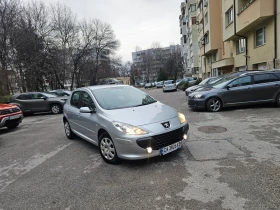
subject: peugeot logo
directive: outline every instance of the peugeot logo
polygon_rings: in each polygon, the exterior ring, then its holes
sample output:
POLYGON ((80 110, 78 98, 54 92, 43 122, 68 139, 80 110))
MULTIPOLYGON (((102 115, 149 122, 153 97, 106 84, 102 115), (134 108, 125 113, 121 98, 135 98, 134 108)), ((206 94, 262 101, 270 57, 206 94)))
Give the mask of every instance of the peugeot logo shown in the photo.
POLYGON ((162 123, 163 127, 167 129, 170 128, 170 122, 166 122, 162 123))

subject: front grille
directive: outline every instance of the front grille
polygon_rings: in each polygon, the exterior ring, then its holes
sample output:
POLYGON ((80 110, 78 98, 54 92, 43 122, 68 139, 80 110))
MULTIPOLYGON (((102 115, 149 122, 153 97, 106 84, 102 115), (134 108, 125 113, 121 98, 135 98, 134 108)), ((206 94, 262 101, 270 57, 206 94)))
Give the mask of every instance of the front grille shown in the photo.
POLYGON ((4 115, 13 113, 18 112, 21 110, 18 108, 12 108, 8 109, 0 110, 0 115, 4 115))
POLYGON ((166 133, 154 136, 153 135, 154 142, 153 140, 151 147, 152 145, 153 150, 157 150, 161 148, 165 147, 177 142, 181 141, 183 138, 184 132, 184 128, 182 128, 166 133))

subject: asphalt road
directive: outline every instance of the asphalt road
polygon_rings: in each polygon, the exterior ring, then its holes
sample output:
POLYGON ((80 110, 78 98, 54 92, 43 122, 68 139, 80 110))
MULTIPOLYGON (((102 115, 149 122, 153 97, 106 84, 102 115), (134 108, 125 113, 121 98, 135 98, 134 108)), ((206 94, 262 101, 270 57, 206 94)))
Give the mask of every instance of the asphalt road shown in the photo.
POLYGON ((27 117, 19 127, 12 131, 0 128, 0 209, 63 209, 67 210, 82 209, 170 209, 209 210, 229 209, 238 210, 246 209, 255 210, 280 209, 280 120, 279 108, 270 105, 231 109, 225 110, 219 113, 197 112, 190 110, 187 106, 187 101, 183 92, 164 93, 159 89, 146 91, 160 101, 169 105, 185 113, 190 124, 190 130, 188 140, 180 150, 163 157, 139 161, 125 161, 119 165, 108 165, 101 158, 96 147, 80 139, 70 141, 65 137, 62 121, 62 115, 56 115, 44 114, 27 117))

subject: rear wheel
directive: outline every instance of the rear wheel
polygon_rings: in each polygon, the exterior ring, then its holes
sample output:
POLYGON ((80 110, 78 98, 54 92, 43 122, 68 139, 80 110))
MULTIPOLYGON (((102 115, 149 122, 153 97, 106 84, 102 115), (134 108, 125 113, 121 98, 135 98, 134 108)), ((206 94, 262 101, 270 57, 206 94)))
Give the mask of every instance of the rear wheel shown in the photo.
POLYGON ((19 123, 16 124, 7 126, 8 129, 13 129, 17 127, 18 127, 19 123))
POLYGON ((62 111, 62 109, 60 105, 58 104, 54 104, 52 105, 51 106, 51 112, 54 114, 60 114, 62 111))
POLYGON ((276 103, 279 108, 280 106, 280 95, 279 93, 276 99, 276 103))
POLYGON ((72 131, 69 123, 66 119, 64 122, 64 125, 65 133, 68 139, 74 139, 76 136, 72 131))
POLYGON ((105 162, 106 162, 110 164, 117 164, 120 160, 118 157, 115 146, 111 138, 108 133, 103 133, 99 138, 99 150, 101 155, 105 162))
POLYGON ((212 98, 208 100, 207 103, 207 110, 213 112, 218 112, 220 111, 222 107, 222 103, 221 103, 220 99, 216 98, 212 98))

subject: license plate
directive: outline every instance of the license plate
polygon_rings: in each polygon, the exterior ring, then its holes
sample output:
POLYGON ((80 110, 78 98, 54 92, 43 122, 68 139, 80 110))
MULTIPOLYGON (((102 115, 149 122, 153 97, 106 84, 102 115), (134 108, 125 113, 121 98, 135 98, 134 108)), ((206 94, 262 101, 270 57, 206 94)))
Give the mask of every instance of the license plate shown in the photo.
POLYGON ((178 149, 182 147, 182 141, 180 141, 178 142, 168 146, 161 149, 160 150, 161 155, 165 155, 178 149))
POLYGON ((11 116, 10 115, 9 120, 12 120, 17 119, 21 117, 21 115, 13 115, 15 116, 11 116))

